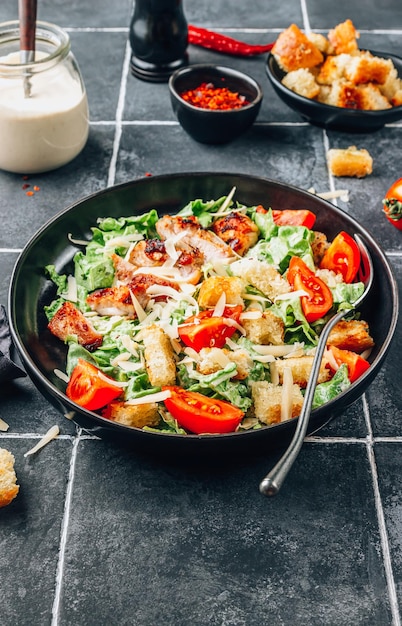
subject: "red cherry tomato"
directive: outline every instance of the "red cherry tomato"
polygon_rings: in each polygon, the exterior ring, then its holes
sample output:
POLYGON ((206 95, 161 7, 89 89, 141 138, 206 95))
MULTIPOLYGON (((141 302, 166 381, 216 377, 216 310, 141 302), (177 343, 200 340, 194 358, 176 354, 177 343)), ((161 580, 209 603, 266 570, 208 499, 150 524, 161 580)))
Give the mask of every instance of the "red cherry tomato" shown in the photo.
MULTIPOLYGON (((311 229, 315 223, 316 219, 316 215, 310 211, 305 209, 284 209, 282 210, 272 210, 273 219, 276 225, 281 225, 300 226, 304 226, 311 229)), ((266 213, 268 212, 261 204, 256 207, 256 213, 266 213)))
POLYGON ((348 350, 340 349, 335 346, 330 346, 330 349, 338 365, 345 363, 348 368, 348 373, 350 381, 353 382, 359 378, 370 366, 369 362, 360 355, 348 350))
POLYGON ((399 230, 402 230, 402 178, 400 178, 391 185, 383 200, 383 210, 389 222, 399 230))
POLYGON ((302 290, 306 292, 307 296, 301 296, 301 301, 302 309, 307 321, 311 323, 321 318, 331 309, 333 302, 332 294, 328 286, 319 278, 314 273, 305 263, 301 258, 295 256, 291 258, 287 275, 288 282, 295 291, 302 290))
POLYGON ((179 336, 185 345, 192 348, 198 352, 203 348, 208 347, 214 347, 221 348, 225 345, 226 339, 232 336, 236 330, 236 326, 231 326, 225 323, 225 319, 232 320, 238 323, 243 308, 239 305, 232 307, 225 307, 223 316, 213 317, 213 309, 201 312, 197 315, 189 318, 178 328, 179 336))
POLYGON ((334 239, 325 253, 320 264, 320 268, 332 270, 342 275, 344 282, 349 283, 353 282, 359 269, 361 257, 359 248, 354 238, 342 230, 334 239))
POLYGON ((89 410, 96 410, 105 406, 122 394, 122 389, 114 383, 113 379, 108 377, 94 365, 80 358, 72 373, 66 390, 66 394, 72 401, 89 410))
POLYGON ((212 399, 197 392, 191 392, 177 386, 166 386, 161 389, 170 391, 171 397, 166 399, 164 403, 167 409, 177 421, 181 427, 193 433, 198 434, 208 433, 212 434, 233 432, 242 420, 244 413, 238 408, 227 402, 216 399, 212 399))
POLYGON ((310 229, 314 226, 316 219, 316 215, 310 211, 305 209, 300 209, 296 210, 290 209, 286 209, 282 210, 274 210, 272 211, 275 224, 280 225, 300 226, 304 226, 310 229))

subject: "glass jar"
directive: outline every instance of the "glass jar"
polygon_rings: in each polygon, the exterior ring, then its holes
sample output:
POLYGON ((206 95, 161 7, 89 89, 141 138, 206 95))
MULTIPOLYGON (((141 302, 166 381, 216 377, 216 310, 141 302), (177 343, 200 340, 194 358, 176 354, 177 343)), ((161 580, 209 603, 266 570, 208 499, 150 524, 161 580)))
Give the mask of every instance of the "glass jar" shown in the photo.
POLYGON ((27 174, 43 172, 57 168, 69 162, 79 154, 85 145, 88 137, 89 125, 88 102, 85 88, 78 65, 72 53, 68 34, 53 24, 38 21, 36 27, 35 61, 21 64, 19 24, 16 20, 0 24, 0 169, 16 173, 27 174))

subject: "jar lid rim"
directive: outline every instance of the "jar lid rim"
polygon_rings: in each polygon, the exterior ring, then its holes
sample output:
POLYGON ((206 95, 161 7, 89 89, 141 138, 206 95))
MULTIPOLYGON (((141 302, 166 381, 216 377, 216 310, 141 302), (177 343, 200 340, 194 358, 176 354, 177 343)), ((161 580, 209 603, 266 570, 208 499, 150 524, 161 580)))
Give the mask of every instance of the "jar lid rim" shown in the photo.
MULTIPOLYGON (((31 62, 23 63, 5 63, 0 60, 0 72, 2 67, 8 70, 13 69, 17 72, 23 69, 31 69, 35 68, 38 71, 45 69, 49 62, 62 59, 66 57, 70 51, 71 46, 70 42, 70 38, 67 32, 58 26, 52 23, 38 20, 36 24, 36 40, 43 41, 54 45, 54 50, 49 53, 44 57, 31 62)), ((13 20, 6 22, 0 23, 0 44, 4 40, 8 42, 19 40, 19 20, 13 20)))

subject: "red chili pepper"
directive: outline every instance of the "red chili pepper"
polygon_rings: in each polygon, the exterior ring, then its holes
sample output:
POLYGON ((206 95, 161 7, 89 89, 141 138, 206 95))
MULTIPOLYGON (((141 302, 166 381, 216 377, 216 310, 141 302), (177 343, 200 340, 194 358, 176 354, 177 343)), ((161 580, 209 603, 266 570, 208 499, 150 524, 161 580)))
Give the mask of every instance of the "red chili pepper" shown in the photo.
POLYGON ((224 110, 241 108, 249 103, 244 96, 242 96, 235 92, 230 91, 228 88, 215 88, 212 83, 203 83, 194 89, 186 91, 180 94, 183 99, 193 105, 199 108, 214 110, 224 110))
POLYGON ((255 45, 249 44, 210 30, 189 24, 188 27, 188 43, 210 49, 215 51, 233 55, 244 56, 249 56, 263 54, 270 51, 275 43, 260 45, 255 45))

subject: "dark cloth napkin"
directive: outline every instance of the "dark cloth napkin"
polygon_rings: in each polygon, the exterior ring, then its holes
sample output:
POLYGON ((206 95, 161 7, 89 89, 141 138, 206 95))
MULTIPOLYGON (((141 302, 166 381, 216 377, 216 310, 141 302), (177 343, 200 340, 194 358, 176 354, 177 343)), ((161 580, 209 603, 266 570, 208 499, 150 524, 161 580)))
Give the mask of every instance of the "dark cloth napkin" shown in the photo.
POLYGON ((3 305, 0 305, 0 383, 2 383, 18 378, 26 376, 26 372, 12 360, 11 351, 12 344, 9 325, 8 323, 6 311, 3 305))

